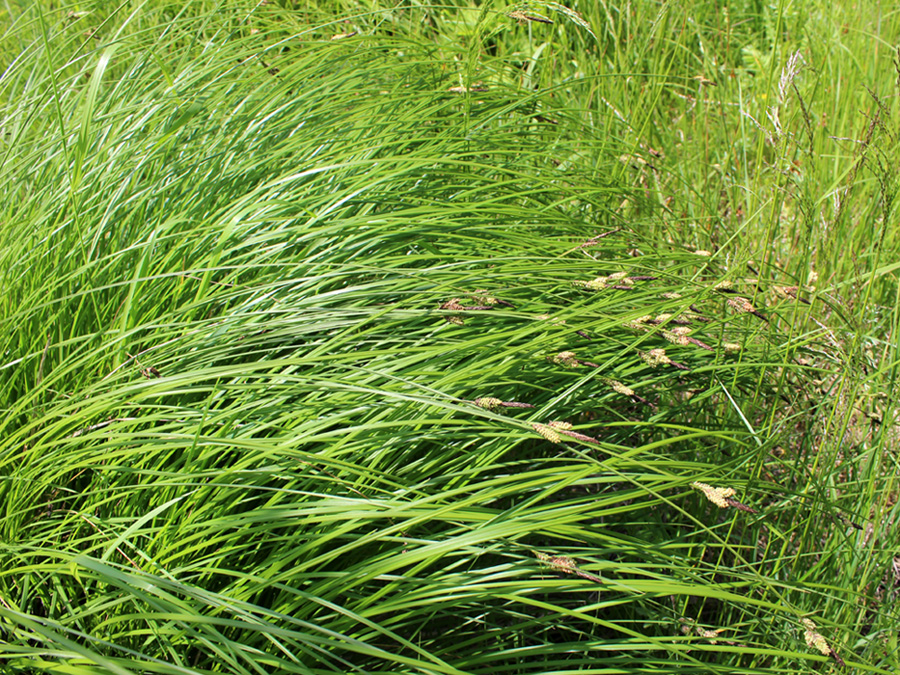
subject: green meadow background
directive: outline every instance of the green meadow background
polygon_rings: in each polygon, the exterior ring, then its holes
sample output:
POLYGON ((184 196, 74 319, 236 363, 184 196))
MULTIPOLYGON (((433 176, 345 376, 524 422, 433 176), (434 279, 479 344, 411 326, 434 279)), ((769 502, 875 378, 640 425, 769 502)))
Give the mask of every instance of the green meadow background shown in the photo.
POLYGON ((900 579, 897 406, 900 239, 896 206, 900 160, 900 15, 889 2, 661 1, 351 0, 6 2, 0 15, 0 671, 32 674, 525 674, 897 672, 900 579))

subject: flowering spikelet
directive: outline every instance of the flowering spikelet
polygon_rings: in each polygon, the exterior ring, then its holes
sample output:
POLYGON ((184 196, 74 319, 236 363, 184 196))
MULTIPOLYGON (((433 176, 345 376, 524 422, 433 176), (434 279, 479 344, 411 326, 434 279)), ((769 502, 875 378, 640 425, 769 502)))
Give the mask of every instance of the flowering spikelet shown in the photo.
POLYGON ((728 292, 733 291, 734 283, 730 280, 723 280, 714 285, 714 290, 721 292, 728 292))
POLYGON ((632 290, 635 284, 634 280, 626 277, 618 281, 612 288, 619 290, 632 290))
POLYGON ((536 423, 532 423, 533 429, 543 437, 553 443, 558 444, 562 441, 561 434, 583 441, 596 443, 600 442, 595 438, 579 433, 572 430, 572 424, 564 421, 552 421, 547 424, 536 423))
POLYGON ((608 385, 616 392, 622 395, 630 397, 635 402, 637 402, 655 409, 657 407, 649 401, 635 393, 634 390, 620 382, 609 378, 603 378, 603 381, 608 385))
POLYGON ((694 251, 694 254, 699 256, 706 257, 711 257, 713 253, 707 250, 705 250, 699 249, 694 251))
POLYGON ((627 278, 628 274, 627 272, 618 272, 612 274, 608 276, 609 281, 617 281, 615 282, 621 281, 627 278))
POLYGON ((574 573, 576 565, 572 558, 564 556, 555 556, 550 558, 549 563, 552 570, 567 573, 574 573))
POLYGON ((484 289, 477 289, 472 295, 473 300, 485 306, 492 307, 497 305, 501 305, 509 307, 515 307, 512 303, 495 297, 489 294, 488 290, 484 289))
POLYGON ((616 228, 614 229, 597 235, 579 245, 579 248, 587 248, 598 244, 599 240, 617 233, 622 230, 620 228, 616 228))
POLYGON ((805 304, 809 305, 810 301, 798 296, 799 288, 796 286, 773 286, 772 288, 776 295, 784 299, 788 299, 797 300, 805 304))
POLYGON ((490 410, 494 410, 498 408, 533 408, 534 406, 530 404, 512 401, 503 401, 497 398, 491 397, 482 397, 474 400, 473 403, 477 406, 490 410))
POLYGON ((839 665, 844 666, 845 664, 843 660, 828 643, 822 635, 817 632, 817 628, 814 622, 805 618, 800 620, 805 629, 804 638, 808 647, 817 649, 822 654, 832 657, 839 665))
POLYGON ((532 426, 537 433, 552 443, 557 444, 561 443, 561 437, 557 430, 550 426, 539 423, 533 423, 532 426))
POLYGON ((726 353, 736 353, 742 351, 742 345, 735 343, 727 342, 722 345, 726 353))
MULTIPOLYGON (((696 635, 709 640, 711 644, 718 644, 720 634, 730 629, 722 628, 712 630, 706 629, 696 624, 695 620, 682 617, 677 620, 681 624, 680 629, 683 634, 690 635, 693 631, 696 635)), ((736 645, 737 643, 726 640, 722 640, 725 644, 736 645)))
POLYGON ((479 83, 474 85, 470 87, 460 86, 453 86, 448 88, 448 92, 460 94, 471 92, 473 93, 480 92, 484 92, 489 91, 487 87, 479 83))
POLYGON ((579 361, 575 358, 575 354, 570 351, 563 351, 552 357, 553 363, 571 368, 575 368, 579 365, 579 361))
POLYGON ((549 566, 553 571, 580 576, 581 577, 598 583, 602 583, 602 578, 579 569, 572 558, 565 556, 550 556, 541 552, 536 552, 535 555, 539 561, 549 566))
POLYGON ((712 645, 717 644, 717 639, 720 633, 721 633, 728 629, 723 629, 707 630, 702 628, 698 626, 696 629, 697 634, 701 637, 708 639, 712 645))
POLYGON ((589 281, 577 281, 573 282, 576 286, 594 291, 598 291, 607 288, 608 277, 601 276, 589 281))
POLYGON ((443 310, 459 311, 488 310, 493 308, 493 305, 497 304, 498 300, 491 298, 486 299, 493 301, 486 304, 471 306, 464 306, 459 298, 454 298, 442 304, 438 307, 443 310))
POLYGON ((661 294, 661 298, 662 297, 666 299, 673 299, 671 300, 683 298, 682 297, 682 295, 676 292, 665 292, 661 294))
POLYGON ((464 306, 460 302, 459 298, 454 298, 440 305, 440 309, 445 310, 459 311, 464 309, 464 306))
POLYGON ((613 390, 625 396, 634 397, 635 393, 632 389, 615 380, 609 379, 605 381, 613 390))
POLYGON ((713 348, 699 340, 689 336, 693 329, 683 326, 678 326, 669 331, 663 331, 663 336, 671 342, 684 346, 688 344, 692 344, 708 351, 714 351, 713 348))
POLYGON ((733 497, 736 493, 733 488, 714 488, 707 484, 699 482, 692 482, 691 487, 703 492, 707 499, 721 508, 727 508, 729 505, 727 499, 733 497))
POLYGON ((766 317, 754 308, 752 304, 746 298, 739 296, 733 298, 729 298, 727 302, 729 306, 733 308, 736 311, 742 313, 750 313, 765 321, 768 321, 766 317))
POLYGON ((679 333, 674 330, 671 331, 667 330, 662 330, 662 335, 666 340, 674 344, 685 346, 690 343, 686 335, 679 333))
POLYGON ((475 301, 483 305, 487 305, 492 306, 498 304, 498 300, 492 296, 486 295, 484 290, 479 290, 472 296, 475 301))
POLYGON ((726 508, 730 507, 751 513, 757 513, 757 511, 734 499, 736 492, 733 488, 715 488, 707 484, 699 482, 690 483, 692 488, 702 491, 708 500, 721 508, 726 508))
POLYGON ((668 365, 672 363, 671 359, 666 354, 664 349, 652 349, 649 351, 641 354, 641 358, 649 365, 653 367, 663 364, 668 365))
POLYGON ((474 404, 479 407, 489 410, 493 410, 500 407, 504 404, 500 399, 492 397, 483 397, 481 398, 477 398, 474 400, 474 404))
MULTIPOLYGON (((459 298, 454 298, 440 305, 439 310, 460 311, 467 309, 460 302, 459 298)), ((448 322, 455 325, 464 325, 464 321, 461 316, 453 315, 448 315, 443 317, 448 322)))
POLYGON ((644 315, 633 320, 625 324, 625 327, 636 331, 647 330, 647 323, 652 323, 653 319, 651 315, 644 315))
POLYGON ((523 24, 527 22, 536 22, 548 24, 553 24, 552 20, 541 15, 529 13, 521 10, 513 10, 506 15, 511 18, 516 19, 519 24, 523 24))

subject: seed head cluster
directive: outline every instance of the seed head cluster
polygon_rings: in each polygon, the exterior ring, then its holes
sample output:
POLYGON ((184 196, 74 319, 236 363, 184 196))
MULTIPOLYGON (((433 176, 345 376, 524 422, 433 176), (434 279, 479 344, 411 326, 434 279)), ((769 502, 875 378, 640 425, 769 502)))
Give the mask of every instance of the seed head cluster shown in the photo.
POLYGON ((695 489, 702 491, 709 501, 715 504, 721 508, 727 508, 730 506, 728 499, 734 497, 736 493, 733 488, 715 488, 707 484, 699 482, 694 482, 690 485, 695 489))

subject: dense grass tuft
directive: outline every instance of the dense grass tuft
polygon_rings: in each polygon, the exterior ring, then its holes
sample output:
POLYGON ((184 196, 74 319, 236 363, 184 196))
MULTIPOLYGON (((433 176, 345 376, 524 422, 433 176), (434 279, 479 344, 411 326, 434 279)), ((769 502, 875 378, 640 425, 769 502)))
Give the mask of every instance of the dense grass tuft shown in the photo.
POLYGON ((100 0, 74 8, 10 8, 0 92, 0 490, 0 617, 4 666, 27 673, 299 673, 798 672, 840 665, 883 674, 897 667, 898 548, 894 392, 898 311, 893 216, 896 102, 868 69, 855 77, 869 116, 829 114, 828 72, 845 67, 834 16, 782 7, 686 10, 642 1, 627 11, 551 3, 413 4, 148 2, 126 10, 100 0))

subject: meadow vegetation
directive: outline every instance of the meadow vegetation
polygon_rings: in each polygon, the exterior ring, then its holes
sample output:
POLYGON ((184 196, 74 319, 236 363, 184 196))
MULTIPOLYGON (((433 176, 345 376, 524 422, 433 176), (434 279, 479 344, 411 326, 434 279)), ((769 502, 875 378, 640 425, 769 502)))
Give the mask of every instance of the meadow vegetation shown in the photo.
POLYGON ((897 402, 900 241, 895 204, 900 133, 900 16, 882 3, 697 2, 324 0, 7 2, 0 7, 0 382, 0 667, 4 672, 86 674, 425 673, 429 674, 897 672, 900 564, 897 402))

